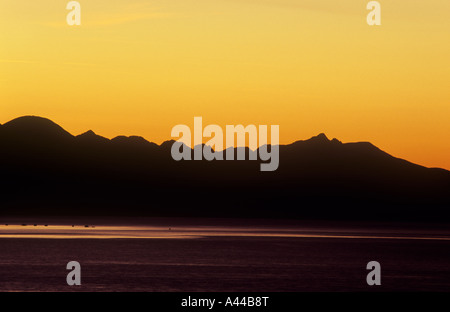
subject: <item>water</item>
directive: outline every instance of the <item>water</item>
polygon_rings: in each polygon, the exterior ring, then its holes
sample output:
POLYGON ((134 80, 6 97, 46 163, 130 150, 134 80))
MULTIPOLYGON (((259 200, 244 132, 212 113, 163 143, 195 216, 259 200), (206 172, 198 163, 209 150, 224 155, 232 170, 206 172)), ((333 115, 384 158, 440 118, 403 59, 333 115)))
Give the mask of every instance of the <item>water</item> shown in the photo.
POLYGON ((156 226, 126 225, 117 226, 103 225, 87 227, 55 224, 47 226, 1 225, 0 230, 0 291, 234 291, 446 291, 450 291, 450 236, 434 231, 423 231, 387 229, 342 228, 285 226, 265 227, 177 225, 170 228, 165 225, 156 226), (79 261, 82 267, 82 287, 69 287, 66 283, 66 264, 70 261, 79 261), (366 264, 373 260, 380 262, 382 269, 382 285, 376 288, 366 285, 366 264))

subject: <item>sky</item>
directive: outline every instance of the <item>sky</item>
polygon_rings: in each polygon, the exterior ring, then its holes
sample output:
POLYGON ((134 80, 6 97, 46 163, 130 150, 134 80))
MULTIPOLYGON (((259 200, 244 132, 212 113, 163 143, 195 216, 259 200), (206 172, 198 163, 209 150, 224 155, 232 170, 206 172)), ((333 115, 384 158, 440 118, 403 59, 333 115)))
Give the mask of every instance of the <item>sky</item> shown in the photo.
POLYGON ((81 0, 81 26, 70 26, 66 24, 67 0, 0 0, 0 124, 22 115, 35 115, 49 118, 76 136, 90 129, 110 139, 118 135, 139 135, 158 144, 171 138, 171 128, 179 124, 193 125, 194 116, 202 116, 204 124, 280 125, 280 144, 286 144, 322 133, 345 142, 369 141, 390 154, 425 166, 450 168, 450 0, 413 0, 381 1, 381 26, 369 26, 366 22, 367 0, 81 0))

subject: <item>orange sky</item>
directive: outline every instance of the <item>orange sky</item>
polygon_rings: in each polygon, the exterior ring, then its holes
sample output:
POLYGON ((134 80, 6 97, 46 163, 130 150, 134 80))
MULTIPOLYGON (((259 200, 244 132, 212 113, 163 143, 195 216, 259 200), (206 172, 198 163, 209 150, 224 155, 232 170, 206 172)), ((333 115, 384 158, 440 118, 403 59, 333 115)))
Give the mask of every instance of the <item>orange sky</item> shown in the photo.
POLYGON ((280 143, 288 143, 324 132, 343 141, 369 141, 391 154, 423 165, 450 168, 450 0, 409 1, 381 1, 382 25, 369 27, 366 23, 366 0, 119 0, 80 0, 82 12, 82 26, 67 26, 66 0, 1 0, 0 8, 0 124, 23 115, 37 115, 50 118, 73 134, 79 134, 89 129, 109 138, 119 135, 140 135, 159 144, 169 138, 172 127, 178 124, 193 125, 193 116, 203 116, 203 124, 280 124, 280 143))

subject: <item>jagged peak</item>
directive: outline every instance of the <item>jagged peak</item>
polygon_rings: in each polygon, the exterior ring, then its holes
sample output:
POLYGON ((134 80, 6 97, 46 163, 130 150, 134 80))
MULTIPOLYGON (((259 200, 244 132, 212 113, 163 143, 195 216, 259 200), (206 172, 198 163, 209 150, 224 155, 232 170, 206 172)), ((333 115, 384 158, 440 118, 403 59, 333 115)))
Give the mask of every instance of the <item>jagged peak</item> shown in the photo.
POLYGON ((104 137, 97 135, 94 131, 90 130, 89 130, 84 133, 77 136, 76 137, 77 140, 79 140, 87 142, 109 142, 110 140, 104 137))
POLYGON ((324 134, 326 133, 322 133, 318 134, 318 135, 311 138, 309 139, 312 140, 316 140, 325 141, 329 142, 330 141, 326 135, 324 134))
POLYGON ((98 136, 94 131, 90 130, 87 131, 77 136, 78 137, 96 137, 98 136))
POLYGON ((341 144, 343 143, 339 140, 335 138, 334 138, 330 141, 333 143, 336 143, 341 144))
POLYGON ((89 130, 85 132, 84 135, 96 135, 96 133, 94 132, 95 131, 89 130))

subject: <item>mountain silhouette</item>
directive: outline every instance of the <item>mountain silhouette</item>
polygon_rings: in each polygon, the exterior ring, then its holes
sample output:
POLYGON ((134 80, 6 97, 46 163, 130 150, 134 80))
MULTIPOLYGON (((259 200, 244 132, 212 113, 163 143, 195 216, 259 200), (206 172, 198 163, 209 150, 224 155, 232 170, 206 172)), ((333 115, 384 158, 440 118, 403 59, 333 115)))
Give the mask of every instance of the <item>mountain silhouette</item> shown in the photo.
POLYGON ((74 137, 58 125, 53 122, 49 119, 31 116, 25 116, 13 120, 2 125, 0 135, 2 135, 2 140, 7 140, 10 144, 25 145, 23 144, 32 145, 41 144, 62 143, 74 137))
MULTIPOLYGON (((90 130, 75 137, 47 118, 25 116, 0 125, 0 167, 2 174, 0 181, 0 215, 51 215, 64 216, 85 215, 108 216, 177 216, 322 219, 335 220, 346 219, 420 221, 450 221, 450 171, 437 168, 427 168, 392 156, 368 142, 343 143, 336 139, 329 140, 323 133, 309 139, 279 146, 280 160, 278 171, 264 172, 259 171, 260 160, 226 161, 174 161, 171 156, 171 148, 175 141, 170 140, 158 145, 137 136, 119 136, 109 140, 90 130)), ((246 155, 257 152, 245 148, 246 155)))
POLYGON ((75 139, 83 144, 107 144, 109 141, 109 139, 103 137, 96 134, 91 130, 88 131, 75 137, 75 139))

